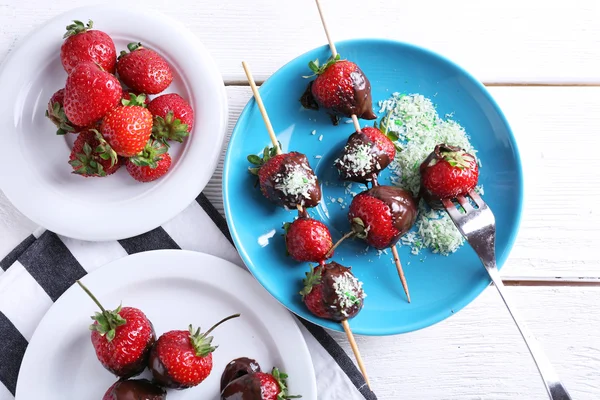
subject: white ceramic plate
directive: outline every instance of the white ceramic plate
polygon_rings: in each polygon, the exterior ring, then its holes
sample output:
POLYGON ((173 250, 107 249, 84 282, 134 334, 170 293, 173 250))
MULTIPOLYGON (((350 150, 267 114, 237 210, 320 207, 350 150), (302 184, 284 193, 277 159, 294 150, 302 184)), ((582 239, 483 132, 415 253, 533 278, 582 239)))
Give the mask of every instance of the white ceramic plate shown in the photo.
POLYGON ((25 215, 41 226, 68 237, 86 240, 114 240, 134 236, 155 228, 181 212, 202 190, 210 178, 217 164, 227 123, 227 100, 222 78, 211 56, 195 35, 183 27, 181 23, 159 13, 111 6, 94 6, 74 9, 51 20, 31 33, 11 54, 0 70, 0 109, 5 110, 0 117, 0 138, 4 150, 0 162, 0 187, 13 204, 25 215), (189 101, 195 112, 194 128, 189 138, 181 145, 172 145, 173 166, 166 176, 152 183, 137 183, 122 167, 115 175, 104 178, 84 178, 73 174, 68 159, 74 135, 57 136, 53 125, 44 115, 48 100, 55 91, 63 87, 67 76, 61 65, 59 53, 65 28, 73 19, 94 21, 94 28, 104 31, 113 38, 118 52, 125 49, 127 43, 138 41, 162 54, 174 69, 174 81, 164 93, 177 92, 189 101))
MULTIPOLYGON (((292 315, 276 302, 248 273, 232 263, 206 254, 177 250, 162 250, 136 254, 113 262, 86 276, 82 281, 99 299, 105 307, 114 308, 122 301, 123 306, 134 306, 140 308, 154 324, 157 336, 169 330, 186 329, 190 323, 205 329, 224 317, 239 312, 241 316, 215 329, 213 343, 219 346, 213 355, 213 370, 209 377, 197 387, 182 391, 169 391, 168 400, 187 399, 218 400, 220 376, 226 364, 234 358, 245 356, 256 359, 264 371, 276 366, 290 375, 289 381, 290 393, 303 395, 303 399, 316 399, 316 383, 311 359, 302 335, 292 315)), ((100 399, 116 378, 101 366, 96 357, 90 339, 89 318, 96 310, 95 305, 78 286, 74 285, 64 293, 45 315, 35 332, 25 354, 18 378, 16 394, 17 400, 29 400, 100 399)), ((151 377, 147 369, 142 376, 151 377)))

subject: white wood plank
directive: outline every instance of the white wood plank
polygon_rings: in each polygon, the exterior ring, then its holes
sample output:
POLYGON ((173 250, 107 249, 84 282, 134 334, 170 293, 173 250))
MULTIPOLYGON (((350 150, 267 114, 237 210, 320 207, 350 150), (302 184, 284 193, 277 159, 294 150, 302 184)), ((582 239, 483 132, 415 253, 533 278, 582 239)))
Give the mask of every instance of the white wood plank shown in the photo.
MULTIPOLYGON (((473 303, 452 317, 432 327, 408 334, 392 337, 358 337, 357 341, 370 376, 372 385, 379 399, 452 400, 478 399, 501 400, 515 399, 544 400, 548 398, 535 366, 522 339, 494 288, 490 287, 473 303)), ((596 306, 600 300, 600 288, 513 288, 508 289, 531 329, 542 345, 573 398, 579 400, 597 400, 600 396, 600 380, 597 375, 600 368, 600 309, 596 306)), ((351 351, 344 334, 334 333, 335 337, 346 350, 351 351)))
MULTIPOLYGON (((524 211, 519 236, 503 273, 504 279, 519 279, 523 277, 563 277, 576 279, 580 277, 600 277, 600 257, 594 249, 600 236, 600 214, 594 207, 596 199, 600 197, 600 175, 592 166, 598 158, 595 149, 600 148, 600 102, 600 88, 578 87, 491 87, 490 91, 503 109, 515 133, 524 165, 526 190, 524 211)), ((239 114, 252 95, 248 87, 227 87, 230 107, 229 134, 234 126, 239 114)), ((222 213, 223 212, 221 192, 222 160, 204 192, 222 213)))
MULTIPOLYGON (((446 55, 472 72, 478 79, 488 82, 600 82, 600 25, 598 21, 600 4, 595 0, 574 0, 568 4, 541 0, 509 0, 492 2, 473 0, 454 1, 432 0, 410 2, 377 0, 322 0, 334 41, 360 37, 382 37, 418 44, 446 55)), ((294 1, 258 0, 203 1, 179 0, 176 4, 157 0, 138 1, 122 0, 120 4, 156 9, 179 19, 202 39, 216 59, 226 81, 245 81, 240 65, 242 58, 249 62, 257 80, 263 80, 285 63, 303 52, 326 43, 313 0, 294 1)), ((0 6, 0 58, 32 29, 49 18, 76 6, 97 3, 97 0, 82 0, 75 3, 69 0, 32 1, 5 0, 0 6)))

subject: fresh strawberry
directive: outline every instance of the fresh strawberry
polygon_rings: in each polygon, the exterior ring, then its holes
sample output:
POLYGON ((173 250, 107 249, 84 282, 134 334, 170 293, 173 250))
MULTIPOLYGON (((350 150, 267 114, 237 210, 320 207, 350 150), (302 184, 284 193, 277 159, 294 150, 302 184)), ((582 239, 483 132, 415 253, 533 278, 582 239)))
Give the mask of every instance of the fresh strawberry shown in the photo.
POLYGON ((114 383, 107 391, 104 395, 102 400, 166 400, 167 396, 166 390, 145 379, 135 379, 131 380, 120 380, 114 383))
POLYGON ((143 182, 148 182, 153 181, 161 177, 167 173, 171 165, 171 158, 167 151, 168 150, 167 146, 160 142, 151 139, 147 144, 141 154, 127 159, 126 164, 126 169, 131 176, 138 181, 143 182))
POLYGON ((244 375, 233 381, 224 389, 221 395, 221 400, 249 399, 254 400, 283 400, 287 399, 300 398, 301 396, 288 395, 287 381, 288 375, 278 370, 278 368, 273 368, 272 373, 256 372, 244 375))
POLYGON ((140 43, 128 43, 129 53, 122 51, 117 62, 117 71, 124 84, 140 93, 155 94, 162 92, 170 85, 173 79, 171 68, 165 59, 156 52, 152 50, 144 48, 140 43))
POLYGON ((253 174, 258 175, 261 191, 265 197, 280 206, 290 209, 295 209, 299 205, 307 208, 316 206, 321 198, 321 190, 318 180, 305 155, 297 152, 286 153, 277 155, 275 148, 265 147, 262 158, 256 155, 248 155, 248 161, 255 166, 248 169, 253 174))
POLYGON ((193 327, 189 325, 189 331, 169 331, 159 337, 152 349, 148 365, 152 372, 155 382, 164 387, 182 389, 197 386, 208 377, 211 372, 213 364, 212 359, 212 354, 216 348, 212 343, 213 337, 208 335, 218 326, 224 322, 240 316, 240 314, 234 314, 220 321, 212 327, 205 333, 201 333, 200 329, 194 332, 193 327))
POLYGON ((317 104, 322 107, 330 110, 336 115, 341 115, 350 118, 353 114, 360 118, 371 120, 377 118, 372 109, 371 86, 369 81, 362 71, 355 63, 345 60, 340 60, 339 54, 334 58, 330 58, 322 67, 319 63, 319 60, 311 61, 309 67, 313 73, 317 75, 316 79, 312 82, 311 91, 313 97, 317 104))
POLYGON ((63 106, 64 102, 64 89, 60 89, 52 95, 49 101, 45 116, 51 120, 56 126, 58 128, 57 135, 63 135, 70 132, 73 133, 77 133, 86 128, 84 128, 76 125, 70 122, 65 114, 63 106))
POLYGON ((125 157, 132 157, 139 154, 145 147, 152 133, 152 115, 144 106, 145 95, 137 96, 133 95, 130 100, 123 100, 122 105, 114 109, 107 114, 102 121, 100 128, 102 134, 118 155, 125 157))
POLYGON ((192 129, 194 120, 194 113, 192 107, 179 95, 174 93, 159 96, 152 100, 148 107, 154 118, 154 122, 152 131, 153 137, 166 143, 167 140, 173 140, 181 143, 185 137, 188 136, 192 129))
POLYGON ((342 179, 365 183, 376 180, 377 174, 388 166, 394 158, 396 153, 395 147, 392 141, 378 129, 374 127, 363 127, 360 132, 354 132, 349 138, 340 157, 334 161, 342 179))
POLYGON ((334 252, 327 254, 332 248, 333 244, 329 230, 326 225, 321 222, 311 218, 305 217, 301 217, 290 223, 284 223, 286 248, 291 257, 298 261, 304 262, 309 261, 314 262, 318 262, 332 256, 334 252))
MULTIPOLYGON (((131 100, 131 94, 141 98, 142 93, 137 93, 127 88, 123 88, 123 92, 122 99, 127 101, 131 100)), ((144 103, 146 107, 149 105, 151 100, 149 96, 143 94, 145 96, 144 103)))
POLYGON ((81 282, 77 281, 83 290, 87 293, 100 309, 92 318, 95 322, 90 326, 92 343, 96 352, 97 357, 103 366, 118 377, 127 378, 140 374, 146 367, 151 348, 156 340, 153 325, 141 310, 131 307, 119 307, 113 311, 104 309, 97 299, 81 282))
POLYGON ((121 85, 115 77, 109 73, 101 69, 95 64, 87 62, 81 62, 72 70, 67 79, 65 87, 64 100, 64 110, 68 120, 77 125, 82 126, 90 126, 103 117, 111 110, 118 105, 122 95, 121 85))
POLYGON ((61 47, 60 56, 62 64, 68 75, 80 62, 89 62, 98 64, 104 70, 114 75, 116 63, 116 51, 114 43, 108 34, 97 30, 91 30, 94 24, 90 19, 87 25, 80 21, 74 19, 73 24, 66 26, 67 31, 64 36, 65 40, 61 47))
POLYGON ((460 195, 464 195, 475 188, 478 181, 479 171, 477 162, 475 157, 459 147, 451 146, 444 144, 438 144, 434 150, 420 166, 421 180, 421 186, 428 196, 439 199, 453 198, 460 195))
POLYGON ((94 129, 82 131, 75 140, 74 145, 71 151, 69 164, 74 168, 73 173, 81 175, 85 177, 102 177, 113 174, 121 166, 117 155, 104 139, 100 133, 94 129))
POLYGON ((350 206, 348 217, 353 229, 357 236, 366 240, 368 244, 377 249, 384 249, 395 245, 400 238, 413 226, 417 215, 417 206, 412 196, 408 191, 392 186, 376 186, 355 196, 350 206))
POLYGON ((355 278, 350 269, 332 261, 327 264, 320 265, 306 273, 306 277, 303 281, 304 287, 300 293, 307 308, 316 316, 336 321, 340 321, 354 317, 362 309, 363 301, 366 296, 362 288, 362 283, 355 278))

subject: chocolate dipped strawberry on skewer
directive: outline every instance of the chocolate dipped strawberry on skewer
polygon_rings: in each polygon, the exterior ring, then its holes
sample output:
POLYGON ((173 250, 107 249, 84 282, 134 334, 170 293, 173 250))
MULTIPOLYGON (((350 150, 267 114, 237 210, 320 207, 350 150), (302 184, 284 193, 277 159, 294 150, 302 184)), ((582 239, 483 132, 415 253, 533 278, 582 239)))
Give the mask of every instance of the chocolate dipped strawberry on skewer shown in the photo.
POLYGON ((303 281, 304 286, 300 293, 305 304, 309 311, 318 317, 327 319, 341 323, 350 343, 360 369, 369 388, 371 388, 369 379, 357 345, 349 325, 348 320, 356 316, 362 308, 366 295, 363 290, 362 284, 352 273, 350 269, 334 261, 327 263, 323 261, 315 268, 311 267, 310 271, 306 273, 306 277, 303 281))

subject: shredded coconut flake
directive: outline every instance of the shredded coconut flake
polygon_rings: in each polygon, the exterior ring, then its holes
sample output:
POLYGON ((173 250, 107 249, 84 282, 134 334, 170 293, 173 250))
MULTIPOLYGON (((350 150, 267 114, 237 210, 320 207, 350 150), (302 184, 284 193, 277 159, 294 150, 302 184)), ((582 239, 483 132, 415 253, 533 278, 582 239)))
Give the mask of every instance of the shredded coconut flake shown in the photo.
POLYGON ((344 274, 333 277, 333 287, 337 295, 338 300, 338 304, 341 309, 342 314, 346 315, 345 309, 349 308, 356 304, 360 303, 361 299, 365 298, 366 294, 362 290, 362 282, 358 281, 358 279, 346 271, 344 274))
POLYGON ((306 172, 311 169, 296 165, 292 168, 288 168, 285 174, 280 174, 276 175, 275 180, 276 183, 275 188, 282 191, 287 196, 298 196, 300 195, 306 198, 310 198, 309 188, 316 183, 316 176, 311 176, 306 172))
POLYGON ((353 152, 349 153, 345 153, 342 158, 338 160, 346 167, 355 174, 359 174, 363 175, 367 173, 371 170, 371 166, 374 162, 374 155, 371 151, 371 146, 367 144, 362 144, 355 147, 353 152))

